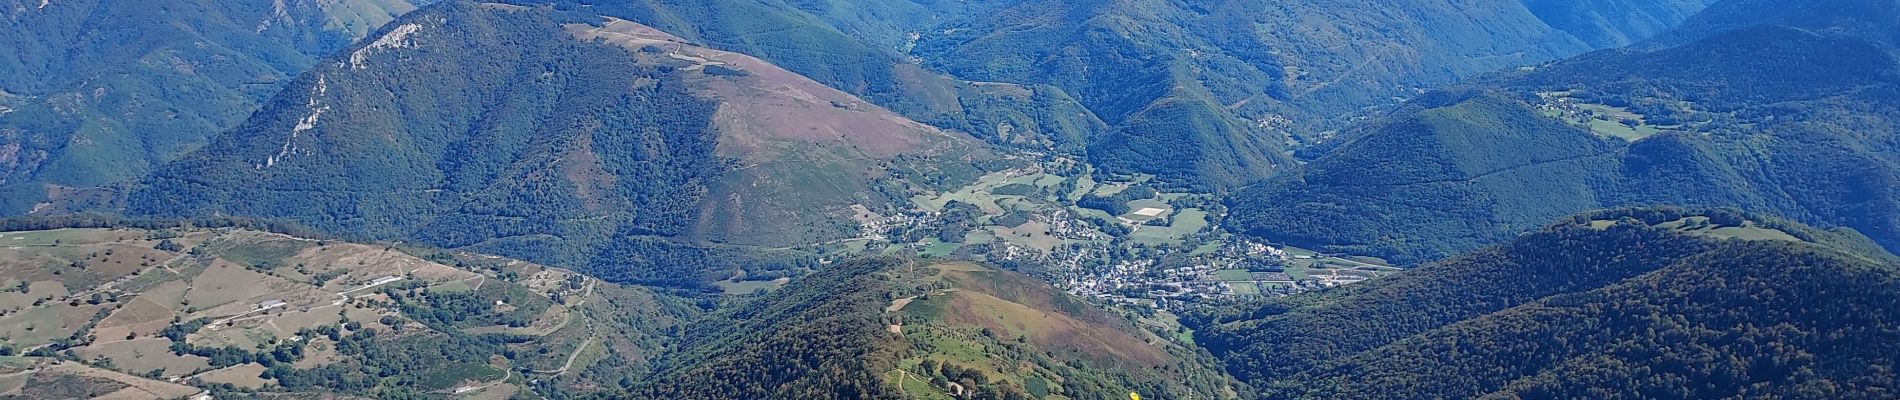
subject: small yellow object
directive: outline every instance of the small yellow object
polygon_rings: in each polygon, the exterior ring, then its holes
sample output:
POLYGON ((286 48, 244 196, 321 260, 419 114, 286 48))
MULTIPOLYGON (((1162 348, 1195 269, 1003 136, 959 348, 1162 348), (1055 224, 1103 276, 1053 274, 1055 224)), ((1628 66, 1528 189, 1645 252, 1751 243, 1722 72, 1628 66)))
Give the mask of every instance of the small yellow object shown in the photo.
POLYGON ((1141 400, 1141 397, 1135 392, 1131 392, 1130 391, 1129 396, 1131 400, 1141 400))

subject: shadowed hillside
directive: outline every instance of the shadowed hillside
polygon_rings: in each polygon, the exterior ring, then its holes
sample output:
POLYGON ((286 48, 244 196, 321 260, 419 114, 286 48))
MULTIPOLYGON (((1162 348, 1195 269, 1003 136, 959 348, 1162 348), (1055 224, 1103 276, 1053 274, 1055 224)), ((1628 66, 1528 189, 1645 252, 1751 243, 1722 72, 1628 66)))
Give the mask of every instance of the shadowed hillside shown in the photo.
POLYGON ((1889 368, 1900 308, 1891 295, 1900 289, 1894 257, 1850 232, 1828 232, 1726 211, 1696 212, 1673 209, 1634 209, 1585 214, 1495 247, 1425 266, 1396 276, 1338 290, 1247 305, 1200 319, 1196 340, 1226 362, 1230 372, 1260 388, 1268 398, 1360 398, 1407 392, 1417 398, 1470 397, 1570 398, 1613 395, 1689 398, 1772 396, 1839 398, 1881 398, 1897 377, 1889 368))
POLYGON ((68 190, 135 178, 204 144, 210 136, 239 124, 285 83, 317 61, 425 1, 393 0, 320 1, 312 0, 261 1, 204 0, 120 1, 73 0, 59 1, 13 0, 0 2, 0 44, 7 50, 0 55, 0 214, 23 214, 47 199, 61 196, 68 190))
MULTIPOLYGON (((1891 36, 1900 32, 1888 21, 1898 14, 1845 6, 1812 8, 1830 13, 1725 24, 1740 27, 1672 48, 1603 51, 1442 91, 1351 129, 1331 146, 1311 150, 1316 156, 1303 172, 1241 192, 1233 198, 1234 226, 1249 233, 1305 246, 1378 255, 1402 262, 1419 262, 1503 240, 1552 218, 1593 208, 1657 204, 1733 206, 1822 226, 1854 228, 1890 248, 1900 246, 1900 199, 1891 185, 1900 174, 1900 110, 1891 107, 1900 88, 1891 36)), ((1815 1, 1773 6, 1801 10, 1837 3, 1815 1)), ((1747 3, 1716 5, 1708 12, 1726 16, 1747 3)), ((1703 35, 1698 24, 1664 36, 1703 35)))

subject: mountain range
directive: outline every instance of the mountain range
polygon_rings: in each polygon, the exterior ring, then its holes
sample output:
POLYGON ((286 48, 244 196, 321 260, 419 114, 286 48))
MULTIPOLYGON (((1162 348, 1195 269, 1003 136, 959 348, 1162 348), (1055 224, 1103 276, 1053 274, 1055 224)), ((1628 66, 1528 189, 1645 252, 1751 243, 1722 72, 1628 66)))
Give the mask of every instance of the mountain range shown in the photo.
MULTIPOLYGON (((125 197, 129 213, 148 216, 233 215, 287 219, 320 229, 374 239, 409 239, 446 247, 476 249, 540 261, 581 263, 602 274, 665 275, 680 282, 695 282, 695 275, 661 274, 657 268, 715 274, 730 270, 671 265, 685 260, 628 258, 651 247, 715 253, 726 244, 781 246, 834 239, 856 231, 841 224, 853 203, 881 209, 904 196, 908 184, 900 172, 953 180, 996 158, 971 137, 921 124, 753 57, 685 44, 678 38, 627 20, 500 5, 450 4, 405 16, 362 45, 330 59, 302 77, 246 123, 135 184, 125 197)), ((731 262, 738 256, 691 262, 731 262)))
POLYGON ((1900 5, 1888 0, 1428 0, 1415 2, 1210 0, 613 0, 156 0, 11 0, 0 12, 0 282, 0 398, 553 398, 748 399, 1895 398, 1900 256, 1900 5))
POLYGON ((1816 2, 1804 11, 1763 15, 1751 22, 1726 18, 1760 6, 1745 1, 1719 4, 1685 26, 1628 49, 1603 51, 1440 90, 1348 130, 1339 141, 1319 150, 1303 170, 1235 195, 1233 223, 1240 229, 1292 243, 1381 256, 1404 262, 1426 261, 1502 240, 1561 216, 1596 208, 1661 204, 1739 207, 1823 226, 1853 228, 1891 249, 1900 244, 1896 223, 1895 159, 1893 105, 1896 67, 1892 23, 1895 8, 1874 2, 1816 2), (1722 24, 1704 21, 1723 15, 1722 24))

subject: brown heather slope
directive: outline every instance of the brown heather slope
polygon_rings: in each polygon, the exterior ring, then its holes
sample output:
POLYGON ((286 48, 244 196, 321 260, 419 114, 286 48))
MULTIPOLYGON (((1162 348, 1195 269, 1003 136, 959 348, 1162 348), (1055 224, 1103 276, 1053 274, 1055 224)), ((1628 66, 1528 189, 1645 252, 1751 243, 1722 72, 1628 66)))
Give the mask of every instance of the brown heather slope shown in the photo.
POLYGON ((716 312, 685 327, 675 348, 658 358, 655 375, 638 393, 643 398, 871 398, 950 399, 942 394, 964 389, 966 398, 1048 398, 1093 399, 1125 398, 1131 392, 1153 399, 1245 399, 1245 388, 1219 371, 1212 361, 1187 347, 1136 327, 1133 322, 1028 276, 980 264, 892 258, 865 258, 841 261, 821 271, 797 279, 770 294, 716 312))
MULTIPOLYGON (((842 220, 844 207, 857 203, 874 207, 890 206, 890 199, 877 197, 879 180, 893 177, 887 164, 921 158, 928 164, 964 167, 996 157, 967 134, 945 131, 913 120, 750 55, 696 46, 666 32, 622 19, 604 17, 599 24, 566 24, 565 29, 578 39, 604 42, 628 48, 644 65, 670 66, 694 94, 718 104, 711 125, 718 139, 715 154, 738 161, 713 187, 702 206, 704 215, 694 232, 704 238, 741 243, 779 245, 827 239, 840 232, 832 221, 842 220), (831 228, 832 232, 810 232, 815 228, 831 228), (763 220, 783 223, 760 224, 763 220)), ((884 189, 904 190, 901 185, 884 189)))

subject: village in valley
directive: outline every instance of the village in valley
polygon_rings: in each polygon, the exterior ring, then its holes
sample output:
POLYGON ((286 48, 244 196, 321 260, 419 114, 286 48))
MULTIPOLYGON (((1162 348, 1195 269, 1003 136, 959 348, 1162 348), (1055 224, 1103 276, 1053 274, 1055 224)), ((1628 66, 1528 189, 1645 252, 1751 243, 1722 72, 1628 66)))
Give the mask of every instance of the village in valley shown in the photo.
POLYGON ((1166 307, 1173 302, 1196 302, 1264 296, 1281 296, 1359 282, 1400 270, 1378 259, 1321 253, 1305 249, 1268 243, 1221 230, 1224 207, 1209 195, 1161 192, 1148 184, 1149 177, 1137 176, 1101 183, 1072 161, 1056 158, 1052 161, 989 173, 958 189, 915 193, 911 209, 875 211, 861 205, 852 207, 860 237, 828 243, 818 250, 828 261, 864 254, 912 254, 927 258, 984 261, 1043 278, 1070 293, 1108 303, 1166 307))

